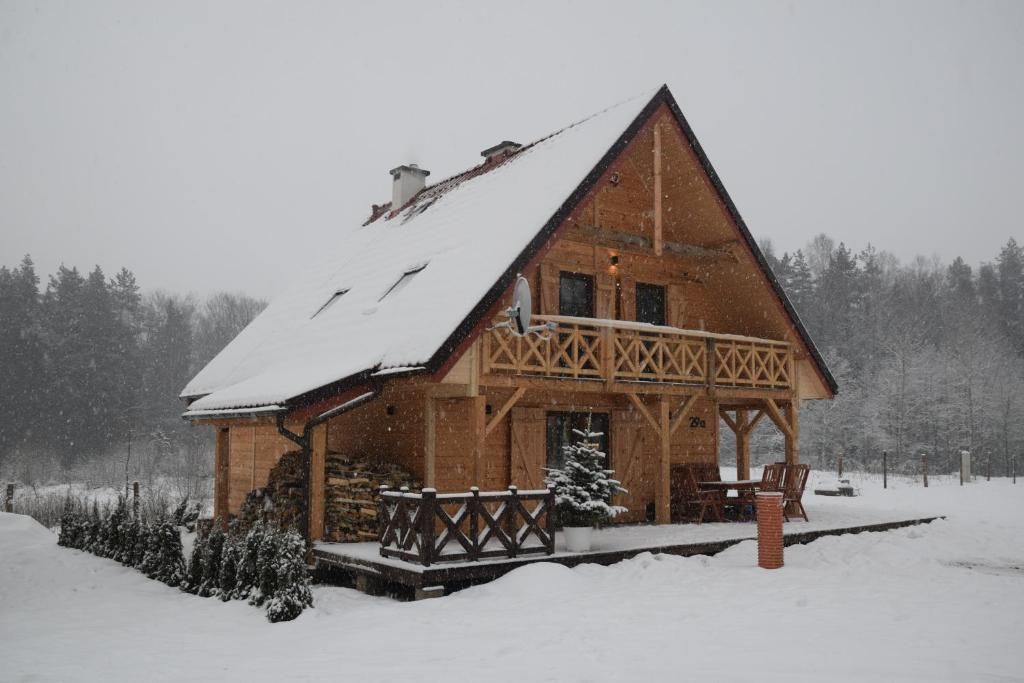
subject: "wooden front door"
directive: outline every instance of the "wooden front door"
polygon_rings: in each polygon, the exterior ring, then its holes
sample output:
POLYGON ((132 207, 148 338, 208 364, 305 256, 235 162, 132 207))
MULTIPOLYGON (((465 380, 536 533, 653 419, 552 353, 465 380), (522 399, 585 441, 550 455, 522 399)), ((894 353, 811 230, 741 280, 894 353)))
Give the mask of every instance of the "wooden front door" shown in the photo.
POLYGON ((654 494, 652 461, 646 455, 646 440, 649 429, 643 421, 641 416, 632 410, 617 410, 612 412, 611 443, 611 454, 610 461, 615 471, 614 476, 628 492, 616 498, 615 502, 628 508, 628 512, 615 519, 621 522, 634 522, 648 519, 648 504, 653 500, 654 494))
POLYGON ((545 439, 546 411, 541 408, 522 408, 518 407, 511 410, 511 443, 510 447, 511 467, 511 484, 525 490, 544 489, 545 439))

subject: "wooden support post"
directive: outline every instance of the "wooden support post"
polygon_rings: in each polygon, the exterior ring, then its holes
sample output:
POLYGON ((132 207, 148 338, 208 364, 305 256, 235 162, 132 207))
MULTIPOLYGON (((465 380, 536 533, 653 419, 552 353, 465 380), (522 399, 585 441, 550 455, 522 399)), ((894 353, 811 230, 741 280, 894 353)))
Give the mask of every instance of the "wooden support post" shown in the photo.
POLYGON ((430 488, 435 487, 436 465, 436 403, 434 398, 428 395, 425 400, 425 440, 424 463, 424 486, 430 488))
POLYGON ((887 451, 883 451, 883 489, 887 489, 887 451))
POLYGON ((737 479, 743 480, 749 479, 750 473, 750 439, 749 412, 745 409, 736 409, 736 451, 737 479))
POLYGON ((470 401, 470 429, 473 436, 474 446, 472 468, 472 484, 477 487, 482 483, 483 473, 484 446, 487 432, 486 397, 478 395, 464 400, 470 401))
POLYGON ((660 449, 658 486, 656 494, 656 523, 661 524, 671 523, 671 508, 670 504, 671 496, 670 486, 671 464, 670 439, 671 439, 670 406, 668 397, 662 396, 659 400, 659 415, 660 449))
POLYGON ((663 251, 663 228, 662 205, 663 196, 662 181, 661 142, 661 133, 659 125, 655 125, 653 133, 654 137, 653 163, 654 177, 654 248, 655 256, 661 256, 663 251))
POLYGON ((481 365, 480 350, 481 342, 479 338, 472 343, 468 352, 469 358, 469 376, 467 392, 470 397, 475 397, 479 395, 479 385, 481 365))
POLYGON ((309 518, 308 523, 310 541, 322 540, 324 531, 325 505, 325 474, 326 456, 328 441, 328 423, 322 423, 313 428, 311 437, 309 487, 309 518))
POLYGON ((230 428, 218 428, 216 437, 215 448, 214 505, 214 519, 222 522, 226 522, 229 511, 230 462, 229 458, 230 438, 230 428))
POLYGON ((15 484, 9 482, 6 487, 4 503, 4 511, 8 513, 13 513, 13 501, 15 484))

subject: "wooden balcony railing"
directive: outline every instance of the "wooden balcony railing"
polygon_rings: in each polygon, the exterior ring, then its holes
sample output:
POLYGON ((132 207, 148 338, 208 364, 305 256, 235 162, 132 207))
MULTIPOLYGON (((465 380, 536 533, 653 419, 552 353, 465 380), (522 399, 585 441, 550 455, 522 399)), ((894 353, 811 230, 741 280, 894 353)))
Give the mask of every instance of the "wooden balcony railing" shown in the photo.
POLYGON ((426 489, 420 494, 404 490, 397 492, 381 487, 378 510, 380 554, 428 566, 434 563, 486 559, 540 553, 553 554, 555 537, 554 490, 519 491, 512 485, 507 491, 481 492, 474 488, 469 493, 437 494, 433 489, 426 489))
POLYGON ((792 347, 786 342, 735 335, 713 333, 624 321, 553 316, 534 316, 541 322, 553 322, 556 327, 548 338, 536 335, 518 337, 499 327, 483 335, 482 374, 506 374, 619 382, 652 382, 766 389, 792 389, 793 367, 792 347))

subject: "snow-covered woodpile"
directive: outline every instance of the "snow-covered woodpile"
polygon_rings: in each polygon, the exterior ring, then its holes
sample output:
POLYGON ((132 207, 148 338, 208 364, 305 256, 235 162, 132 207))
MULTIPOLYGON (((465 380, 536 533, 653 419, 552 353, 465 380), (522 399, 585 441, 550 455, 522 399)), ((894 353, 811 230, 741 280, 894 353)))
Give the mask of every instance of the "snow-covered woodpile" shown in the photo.
POLYGON ((240 510, 238 518, 243 528, 248 528, 258 520, 276 524, 279 528, 286 529, 291 527, 301 529, 304 506, 305 490, 302 460, 302 452, 295 450, 284 454, 270 472, 267 485, 249 492, 240 510))
POLYGON ((418 491, 422 484, 397 465, 389 463, 350 458, 337 454, 327 456, 325 467, 326 483, 324 540, 336 542, 376 541, 378 533, 377 510, 377 494, 381 485, 397 488, 408 486, 411 490, 418 491))

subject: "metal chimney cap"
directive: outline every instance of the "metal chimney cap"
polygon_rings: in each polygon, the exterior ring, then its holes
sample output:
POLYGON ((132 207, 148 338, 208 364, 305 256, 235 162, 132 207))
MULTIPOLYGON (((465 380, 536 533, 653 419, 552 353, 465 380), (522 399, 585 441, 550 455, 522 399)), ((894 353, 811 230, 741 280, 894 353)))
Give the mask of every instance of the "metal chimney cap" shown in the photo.
POLYGON ((508 154, 516 151, 520 149, 522 145, 513 141, 506 140, 482 151, 481 156, 489 159, 502 154, 508 154))
POLYGON ((430 175, 430 171, 420 168, 415 164, 409 164, 407 165, 401 165, 388 171, 391 175, 396 177, 403 173, 417 174, 424 178, 430 175))

